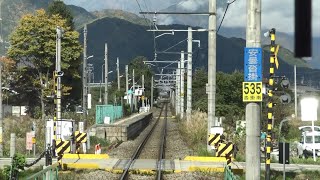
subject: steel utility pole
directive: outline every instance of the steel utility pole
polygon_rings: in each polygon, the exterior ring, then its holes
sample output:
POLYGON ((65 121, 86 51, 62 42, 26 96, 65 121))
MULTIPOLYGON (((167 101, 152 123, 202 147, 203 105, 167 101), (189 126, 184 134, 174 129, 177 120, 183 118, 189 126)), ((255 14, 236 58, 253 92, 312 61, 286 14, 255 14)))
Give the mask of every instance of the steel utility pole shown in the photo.
POLYGON ((132 84, 133 89, 132 92, 133 90, 132 99, 133 100, 131 100, 133 104, 133 112, 134 112, 136 108, 135 97, 135 79, 134 68, 132 71, 132 78, 133 86, 132 84))
POLYGON ((176 95, 177 93, 176 97, 177 101, 176 105, 177 103, 176 110, 176 115, 180 115, 180 109, 181 111, 180 104, 180 99, 181 101, 180 94, 180 84, 181 86, 180 81, 181 81, 180 74, 181 70, 180 68, 181 64, 179 61, 176 75, 176 84, 177 88, 176 95))
MULTIPOLYGON (((144 84, 144 75, 142 75, 142 96, 144 96, 145 92, 144 94, 145 90, 144 87, 145 89, 144 84)), ((142 107, 145 107, 144 103, 144 99, 142 99, 142 107)))
MULTIPOLYGON (((57 27, 56 32, 57 30, 57 49, 56 66, 56 72, 55 72, 57 76, 57 93, 56 102, 57 116, 57 121, 61 121, 61 92, 62 88, 61 83, 61 78, 63 75, 63 73, 61 73, 61 39, 63 35, 63 31, 61 27, 57 27)), ((60 134, 58 138, 61 138, 61 129, 59 130, 60 134)))
MULTIPOLYGON (((3 115, 2 98, 2 62, 0 62, 0 157, 3 157, 3 115)), ((5 44, 4 38, 2 33, 3 29, 2 18, 2 2, 4 1, 0 1, 0 23, 1 27, 0 32, 0 37, 3 41, 0 46, 0 53, 1 51, 4 52, 5 50, 4 46, 5 48, 4 42, 5 44)), ((5 57, 1 55, 1 58, 3 58, 5 57)))
POLYGON ((187 76, 187 107, 186 111, 187 121, 189 121, 191 120, 192 104, 192 43, 193 39, 192 34, 192 28, 190 27, 188 27, 188 58, 187 69, 188 67, 187 76))
MULTIPOLYGON (((260 179, 260 108, 259 104, 255 103, 248 103, 246 106, 246 180, 253 180, 260 179)), ((261 36, 260 38, 261 30, 261 0, 247 0, 247 19, 246 42, 246 47, 261 47, 261 36)))
POLYGON ((105 74, 104 72, 105 76, 105 87, 104 100, 104 104, 107 105, 108 103, 108 73, 109 75, 108 71, 109 73, 108 68, 108 47, 106 42, 105 44, 105 74))
POLYGON ((150 100, 151 105, 150 105, 152 109, 153 105, 153 93, 154 83, 153 85, 154 81, 154 77, 152 75, 151 80, 151 102, 150 100))
MULTIPOLYGON (((208 33, 208 128, 207 133, 210 134, 211 132, 211 126, 213 126, 216 124, 215 119, 215 105, 216 85, 216 13, 216 0, 209 0, 209 12, 208 33)), ((210 152, 211 148, 208 144, 207 146, 208 152, 209 150, 210 152)))
MULTIPOLYGON (((3 157, 3 113, 2 108, 3 110, 2 105, 2 62, 0 62, 0 157, 3 157)), ((1 8, 1 3, 0 6, 1 8)), ((2 57, 3 59, 3 56, 2 57)))
POLYGON ((83 67, 82 74, 83 80, 82 78, 83 90, 82 104, 83 112, 83 116, 85 123, 87 119, 87 92, 88 94, 87 89, 87 24, 85 24, 83 34, 84 32, 84 42, 83 59, 83 67))
MULTIPOLYGON (((173 87, 175 86, 172 86, 171 89, 175 88, 174 89, 174 91, 172 93, 172 101, 171 99, 172 103, 172 107, 176 108, 176 88, 173 87)), ((173 70, 172 76, 172 80, 173 79, 175 83, 176 81, 174 76, 175 76, 174 71, 173 70)))
POLYGON ((296 74, 297 71, 296 70, 296 65, 294 65, 294 95, 295 101, 294 99, 295 103, 295 117, 297 120, 297 89, 296 74))
POLYGON ((181 109, 180 112, 181 116, 180 114, 180 119, 183 119, 184 117, 184 71, 185 73, 184 66, 185 61, 184 58, 184 51, 181 51, 181 63, 180 68, 181 68, 180 72, 181 72, 180 76, 181 78, 180 93, 180 98, 181 98, 180 102, 182 103, 180 103, 181 107, 180 105, 181 109))
POLYGON ((119 59, 117 56, 117 81, 118 85, 117 83, 118 87, 118 91, 120 91, 120 77, 119 64, 119 59))
POLYGON ((127 99, 126 103, 127 101, 127 105, 129 102, 129 98, 128 91, 129 87, 128 80, 128 65, 125 66, 126 81, 126 92, 125 90, 127 98, 127 99))

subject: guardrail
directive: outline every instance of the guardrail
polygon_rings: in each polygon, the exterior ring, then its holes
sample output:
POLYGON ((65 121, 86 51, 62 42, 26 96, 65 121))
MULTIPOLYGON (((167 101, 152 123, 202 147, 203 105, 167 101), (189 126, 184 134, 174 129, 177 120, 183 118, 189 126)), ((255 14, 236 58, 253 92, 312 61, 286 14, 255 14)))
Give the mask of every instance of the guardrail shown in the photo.
POLYGON ((44 169, 26 178, 26 180, 41 180, 39 179, 48 180, 58 180, 58 173, 59 167, 59 163, 56 163, 52 165, 47 167, 44 169))
POLYGON ((224 170, 224 180, 238 180, 238 177, 234 175, 232 171, 231 170, 227 165, 224 170))

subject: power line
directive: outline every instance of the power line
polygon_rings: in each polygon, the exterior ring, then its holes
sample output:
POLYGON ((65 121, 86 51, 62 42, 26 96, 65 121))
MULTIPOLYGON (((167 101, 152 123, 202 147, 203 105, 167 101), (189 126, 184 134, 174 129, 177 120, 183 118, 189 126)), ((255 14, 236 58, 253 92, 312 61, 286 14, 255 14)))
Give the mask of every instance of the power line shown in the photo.
MULTIPOLYGON (((138 0, 136 0, 137 3, 140 10, 141 12, 142 10, 141 6, 138 0)), ((146 22, 146 24, 150 24, 149 23, 147 20, 147 19, 143 13, 143 16, 146 22)))
POLYGON ((173 48, 187 40, 187 38, 183 40, 170 47, 163 51, 161 52, 165 52, 173 48))
POLYGON ((228 9, 229 5, 230 5, 236 1, 236 0, 231 1, 233 2, 229 2, 228 0, 227 5, 227 6, 222 19, 218 28, 217 33, 218 33, 222 24, 228 9))

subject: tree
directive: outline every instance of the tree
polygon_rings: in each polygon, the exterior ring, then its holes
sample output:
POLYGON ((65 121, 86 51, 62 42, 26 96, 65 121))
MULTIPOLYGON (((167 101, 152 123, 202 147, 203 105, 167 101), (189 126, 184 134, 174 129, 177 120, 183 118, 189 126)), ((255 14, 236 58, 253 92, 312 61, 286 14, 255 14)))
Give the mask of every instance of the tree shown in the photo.
POLYGON ((207 72, 206 73, 205 69, 196 69, 194 75, 193 74, 192 89, 192 97, 193 95, 192 101, 193 109, 198 110, 205 112, 207 112, 208 104, 206 90, 206 85, 208 77, 207 72))
POLYGON ((74 20, 73 16, 71 12, 68 8, 64 3, 63 1, 53 1, 48 7, 47 13, 48 11, 49 16, 55 15, 59 15, 63 18, 66 19, 66 25, 72 29, 74 29, 74 20))
POLYGON ((0 62, 2 65, 2 90, 4 90, 3 93, 4 98, 6 98, 8 102, 8 100, 10 95, 15 94, 15 92, 13 91, 11 91, 12 83, 16 78, 16 73, 14 73, 15 61, 7 57, 0 57, 0 62))
MULTIPOLYGON (((64 29, 64 35, 62 39, 61 66, 64 73, 63 82, 69 79, 79 79, 80 77, 78 70, 80 63, 79 59, 82 49, 80 44, 78 41, 79 33, 71 30, 68 26, 66 20, 57 15, 53 15, 50 17, 43 9, 35 11, 35 14, 27 14, 22 17, 18 25, 10 36, 10 43, 11 45, 8 51, 8 56, 14 60, 18 64, 17 71, 20 77, 16 82, 16 88, 25 95, 31 95, 28 100, 29 102, 29 107, 33 108, 38 105, 40 99, 41 109, 41 113, 43 120, 45 117, 45 102, 46 92, 51 92, 52 88, 52 74, 55 68, 56 46, 56 27, 59 26, 64 29)), ((71 88, 66 86, 65 86, 65 90, 71 88)))

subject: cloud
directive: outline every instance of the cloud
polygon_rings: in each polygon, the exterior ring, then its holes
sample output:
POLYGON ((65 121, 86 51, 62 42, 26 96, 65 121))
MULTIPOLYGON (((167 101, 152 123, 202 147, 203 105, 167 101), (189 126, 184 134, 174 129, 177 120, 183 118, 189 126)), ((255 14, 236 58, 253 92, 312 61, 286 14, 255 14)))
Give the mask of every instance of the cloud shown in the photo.
MULTIPOLYGON (((277 28, 278 31, 285 32, 291 34, 294 32, 294 1, 290 0, 264 0, 262 3, 262 19, 261 23, 262 29, 269 29, 273 27, 277 28)), ((65 3, 77 5, 85 8, 90 11, 105 9, 119 9, 137 13, 140 11, 138 5, 135 0, 64 0, 65 3)), ((160 11, 172 5, 178 4, 179 7, 187 11, 196 11, 200 7, 204 7, 208 0, 142 0, 138 0, 143 11, 160 11)), ((223 27, 246 27, 246 4, 247 0, 236 0, 229 8, 223 23, 223 27)), ((313 32, 314 36, 320 37, 320 0, 313 0, 313 32)), ((221 0, 217 0, 217 11, 218 15, 217 24, 221 21, 225 6, 227 1, 223 2, 221 0)), ((169 23, 172 19, 163 18, 169 23)), ((199 10, 204 12, 204 9, 199 10)))
MULTIPOLYGON (((63 1, 67 4, 71 4, 83 7, 89 11, 99 10, 106 9, 119 9, 134 12, 138 12, 140 11, 137 3, 135 0, 65 0, 63 1)), ((137 0, 140 4, 142 9, 144 10, 148 9, 153 11, 156 10, 160 10, 166 8, 171 5, 179 3, 182 0, 137 0), (147 6, 144 5, 146 4, 147 6)))
MULTIPOLYGON (((290 0, 284 0, 278 1, 270 0, 266 0, 262 2, 262 8, 261 23, 262 29, 269 29, 273 27, 279 31, 291 34, 295 33, 294 32, 294 1, 290 0)), ((223 24, 224 27, 246 27, 246 0, 238 0, 231 5, 230 5, 223 24)), ((313 1, 313 36, 320 37, 320 1, 313 1)), ((224 12, 221 7, 217 9, 218 14, 223 14, 224 12)), ((220 23, 222 17, 218 15, 220 23)))
POLYGON ((202 0, 187 0, 185 1, 184 1, 180 3, 179 4, 178 6, 185 10, 191 11, 195 11, 202 7, 205 3, 207 3, 206 1, 202 0))
POLYGON ((174 18, 171 16, 166 16, 168 15, 164 16, 160 16, 160 18, 159 18, 161 21, 161 25, 166 25, 175 23, 174 22, 174 18))

